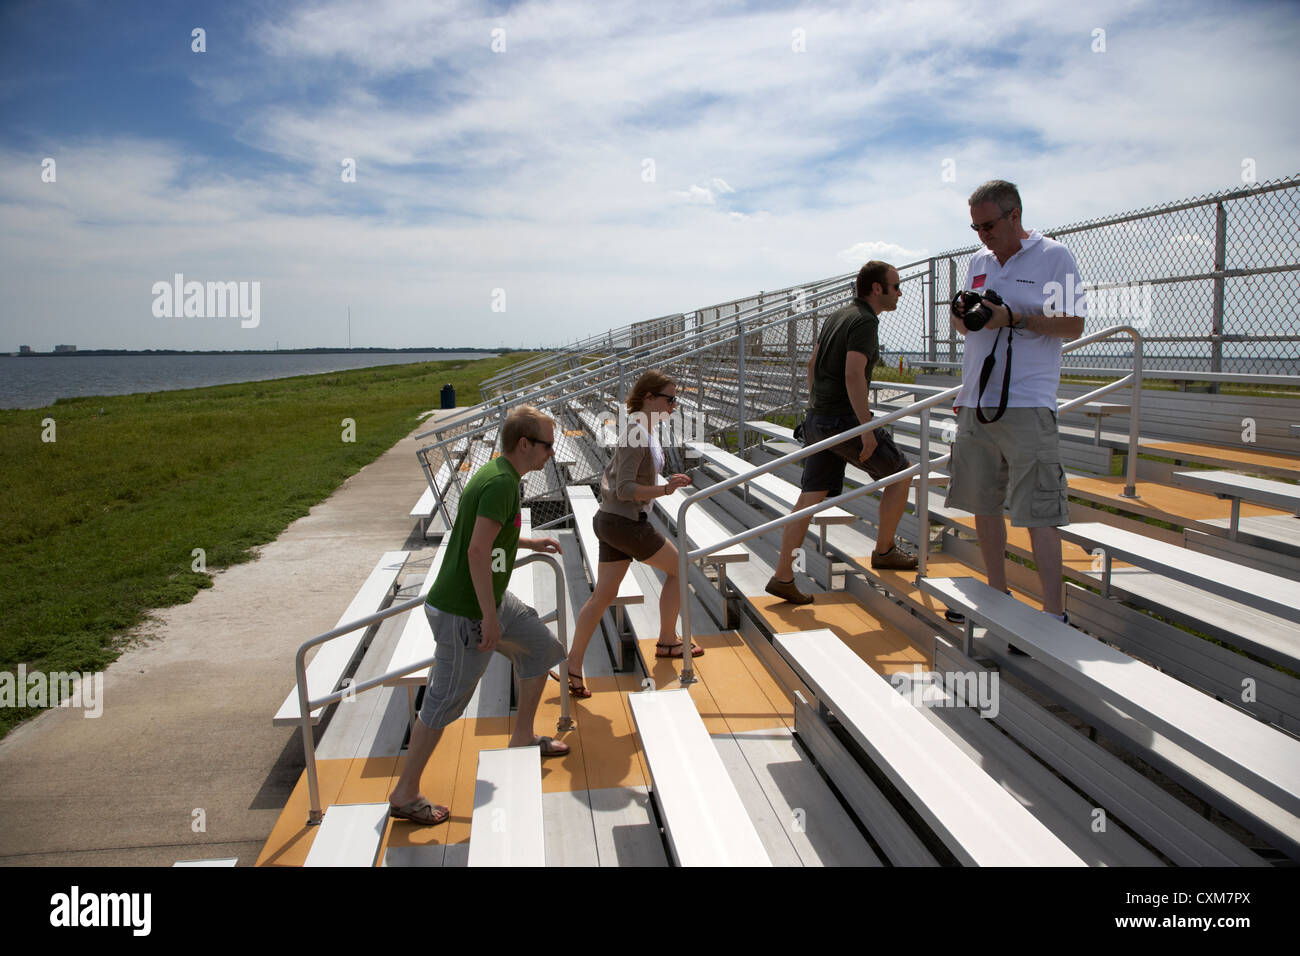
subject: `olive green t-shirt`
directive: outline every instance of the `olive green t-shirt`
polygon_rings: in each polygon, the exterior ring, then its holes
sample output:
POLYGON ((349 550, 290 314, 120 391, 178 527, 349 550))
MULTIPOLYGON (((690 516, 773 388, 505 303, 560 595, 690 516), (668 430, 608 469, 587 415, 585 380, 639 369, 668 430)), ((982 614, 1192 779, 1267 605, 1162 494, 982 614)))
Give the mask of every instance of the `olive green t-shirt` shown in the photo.
POLYGON ((828 317, 819 335, 817 360, 814 366, 809 413, 827 416, 850 416, 855 414, 845 383, 845 366, 848 351, 860 352, 867 357, 865 377, 869 385, 874 367, 879 357, 878 334, 879 320, 871 308, 859 300, 855 300, 828 317))
POLYGON ((463 490, 452 531, 445 545, 446 551, 439 573, 426 599, 429 604, 444 612, 478 620, 483 616, 470 575, 468 551, 477 517, 482 516, 501 523, 501 528, 493 542, 492 561, 492 578, 494 601, 498 607, 504 596, 515 562, 521 528, 520 493, 520 475, 504 455, 477 469, 463 490))

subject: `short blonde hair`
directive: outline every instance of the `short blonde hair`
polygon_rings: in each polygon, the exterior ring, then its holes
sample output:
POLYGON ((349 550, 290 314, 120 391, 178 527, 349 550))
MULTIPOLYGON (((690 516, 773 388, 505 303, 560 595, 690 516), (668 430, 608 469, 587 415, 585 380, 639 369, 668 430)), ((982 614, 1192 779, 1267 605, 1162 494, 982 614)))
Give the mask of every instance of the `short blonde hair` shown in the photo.
POLYGON ((631 390, 627 393, 626 406, 629 413, 636 413, 641 411, 645 402, 651 394, 675 384, 674 380, 659 370, 652 369, 643 373, 636 381, 631 390))
POLYGON ((555 424, 552 418, 531 405, 521 405, 512 410, 507 417, 501 432, 503 453, 510 453, 515 450, 521 438, 539 439, 542 426, 548 422, 555 424))

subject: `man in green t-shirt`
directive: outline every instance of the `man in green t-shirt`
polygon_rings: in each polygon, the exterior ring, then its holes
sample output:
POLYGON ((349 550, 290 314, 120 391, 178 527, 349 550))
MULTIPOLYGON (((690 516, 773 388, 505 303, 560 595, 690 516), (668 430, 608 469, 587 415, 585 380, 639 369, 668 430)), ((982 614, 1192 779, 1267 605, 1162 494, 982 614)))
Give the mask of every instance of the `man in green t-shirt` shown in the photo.
MULTIPOLYGON (((879 357, 878 333, 880 313, 895 310, 902 292, 898 271, 885 261, 868 261, 858 273, 853 301, 827 318, 807 366, 810 403, 803 427, 803 440, 806 447, 868 422, 873 418, 869 402, 870 374, 879 357)), ((803 459, 800 495, 793 509, 797 511, 842 493, 846 464, 858 465, 876 481, 910 467, 886 430, 876 429, 803 459)), ((895 544, 894 535, 908 498, 908 482, 900 481, 883 489, 879 511, 878 542, 870 560, 872 569, 905 571, 917 568, 917 557, 895 544)), ((794 604, 811 604, 814 596, 800 592, 793 579, 793 551, 803 542, 812 517, 785 525, 778 562, 765 590, 794 604)))
POLYGON ((459 718, 468 704, 494 652, 509 658, 519 679, 518 710, 509 747, 538 745, 543 756, 561 756, 570 750, 562 741, 533 735, 533 721, 549 671, 566 657, 564 648, 535 613, 506 590, 519 546, 549 553, 560 553, 560 546, 554 538, 521 539, 520 484, 523 474, 542 468, 553 455, 554 421, 533 407, 524 405, 511 412, 502 429, 502 454, 475 472, 463 491, 441 568, 424 605, 436 642, 436 658, 418 717, 412 725, 407 761, 389 800, 390 816, 428 825, 446 821, 449 808, 434 805, 419 793, 420 778, 446 726, 459 718))

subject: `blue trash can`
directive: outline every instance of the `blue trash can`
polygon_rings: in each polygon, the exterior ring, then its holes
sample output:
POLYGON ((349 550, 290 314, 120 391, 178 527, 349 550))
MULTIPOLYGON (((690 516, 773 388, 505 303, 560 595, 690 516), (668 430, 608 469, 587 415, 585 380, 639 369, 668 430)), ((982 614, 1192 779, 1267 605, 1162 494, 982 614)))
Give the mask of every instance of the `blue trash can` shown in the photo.
POLYGON ((454 409, 456 406, 455 388, 449 383, 443 386, 441 390, 441 409, 454 409))

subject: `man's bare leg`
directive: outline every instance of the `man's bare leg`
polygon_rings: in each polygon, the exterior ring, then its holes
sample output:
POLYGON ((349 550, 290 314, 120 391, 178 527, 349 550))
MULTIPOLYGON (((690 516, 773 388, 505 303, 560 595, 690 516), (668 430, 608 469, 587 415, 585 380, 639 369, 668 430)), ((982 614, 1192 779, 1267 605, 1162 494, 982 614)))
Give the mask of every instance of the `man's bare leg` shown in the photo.
MULTIPOLYGON (((802 545, 811 522, 811 516, 785 525, 782 534, 781 552, 773 576, 779 581, 788 581, 793 579, 793 553, 796 548, 802 545)), ((823 501, 829 492, 823 491, 802 492, 796 502, 794 510, 797 511, 823 501)))
MULTIPOLYGON (((528 746, 534 744, 536 737, 533 730, 534 719, 547 678, 546 673, 538 677, 519 681, 519 695, 518 706, 514 728, 507 746, 513 747, 528 746)), ((554 752, 567 752, 568 748, 563 742, 556 740, 551 743, 554 752)))
POLYGON ((883 554, 893 547, 897 526, 906 506, 908 496, 909 482, 901 481, 885 488, 883 492, 879 512, 879 536, 876 546, 877 553, 883 554))
POLYGON ((428 727, 417 717, 412 724, 407 758, 401 774, 389 799, 390 805, 401 808, 412 802, 420 795, 419 786, 421 776, 442 734, 442 729, 433 729, 428 727))
POLYGON ((999 591, 1007 591, 1006 567, 1005 569, 1007 533, 1003 516, 999 515, 975 515, 977 538, 986 570, 986 575, 989 586, 999 591))
POLYGON ((1030 527, 1029 531, 1033 555, 1042 587, 1044 611, 1055 615, 1063 614, 1062 579, 1063 564, 1061 537, 1057 527, 1030 527))

